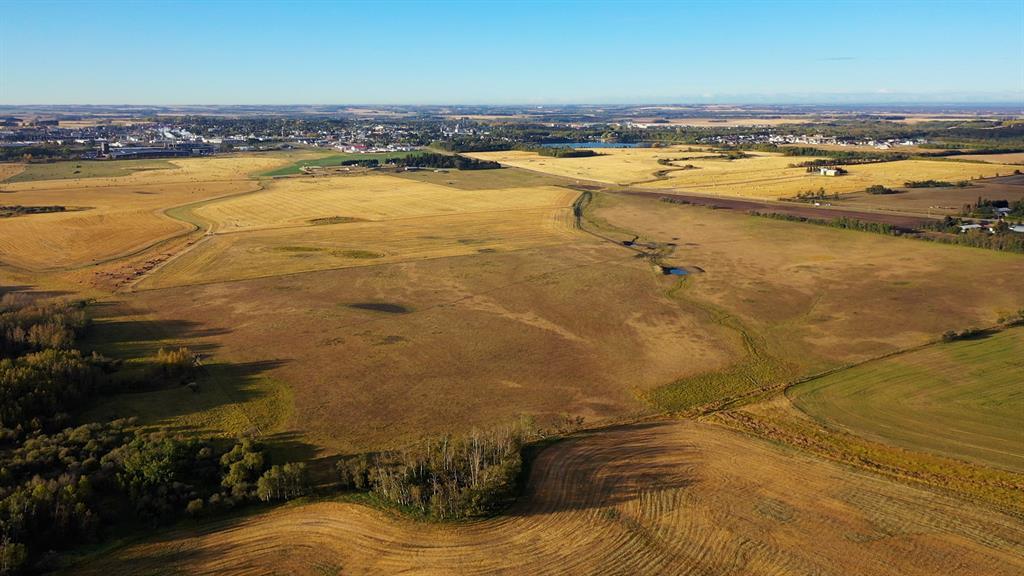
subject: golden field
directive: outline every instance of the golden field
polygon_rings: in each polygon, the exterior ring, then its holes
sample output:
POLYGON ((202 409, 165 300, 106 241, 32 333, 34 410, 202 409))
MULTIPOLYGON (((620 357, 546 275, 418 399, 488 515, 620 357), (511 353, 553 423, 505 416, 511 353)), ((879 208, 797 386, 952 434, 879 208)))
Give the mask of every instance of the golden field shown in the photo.
POLYGON ((578 193, 565 188, 545 187, 511 188, 496 190, 465 190, 385 175, 368 175, 325 178, 296 178, 282 179, 268 183, 264 191, 204 205, 194 210, 195 215, 214 223, 213 232, 229 232, 264 228, 309 225, 313 220, 337 217, 376 221, 448 214, 563 207, 570 205, 578 193))
POLYGON ((136 286, 143 289, 236 280, 358 266, 389 264, 414 260, 468 255, 486 252, 518 250, 564 242, 572 234, 571 210, 568 206, 560 208, 523 209, 504 212, 489 212, 391 220, 384 222, 356 222, 308 227, 274 229, 207 236, 185 253, 170 261, 136 286))
MULTIPOLYGON (((839 431, 832 400, 804 414, 781 391, 788 385, 827 370, 840 382, 884 356, 933 343, 945 330, 987 325, 1024 307, 1020 255, 756 217, 737 211, 659 202, 662 189, 772 198, 822 186, 860 187, 922 179, 957 180, 1007 170, 1000 164, 916 160, 851 167, 849 176, 828 179, 787 166, 807 159, 760 153, 733 162, 680 148, 611 150, 599 157, 556 159, 519 151, 473 154, 523 168, 269 179, 255 176, 302 155, 236 156, 185 160, 119 175, 0 183, 7 204, 76 206, 81 211, 13 217, 0 222, 3 283, 96 298, 85 350, 131 361, 152 358, 161 347, 186 346, 203 356, 204 372, 193 389, 175 384, 104 395, 82 410, 90 422, 134 415, 141 426, 228 438, 252 434, 273 451, 331 476, 337 456, 406 447, 416 440, 530 419, 549 430, 578 417, 595 428, 553 441, 532 460, 526 489, 511 508, 492 518, 456 523, 418 522, 349 494, 183 524, 95 552, 69 573, 307 574, 378 573, 849 574, 851 565, 867 574, 1018 574, 1024 567, 1024 533, 1017 494, 1024 486, 1022 475, 930 453, 926 444, 875 432, 859 418, 839 431), (120 269, 115 291, 96 283, 78 293, 76 281, 120 269), (668 276, 652 264, 687 267, 688 276, 668 276), (626 184, 656 192, 653 196, 622 194, 626 184), (586 197, 567 186, 588 184, 586 197)), ((1018 369, 1001 351, 974 382, 984 388, 985 372, 1018 369)), ((925 353, 911 367, 956 371, 925 353)), ((970 410, 990 430, 982 401, 970 410)), ((920 390, 910 379, 900 383, 908 398, 920 390)), ((1004 427, 1013 429, 1014 414, 1002 410, 1004 427)), ((977 341, 997 348, 1003 338, 977 341)))
POLYGON ((175 206, 258 189, 260 184, 248 178, 250 173, 282 164, 280 157, 243 157, 173 160, 174 169, 136 171, 123 176, 76 179, 72 178, 1 183, 0 188, 5 204, 30 206, 43 205, 63 205, 77 210, 9 218, 0 229, 0 261, 22 268, 39 270, 82 266, 139 251, 168 238, 192 230, 192 225, 166 216, 163 212, 175 206))
POLYGON ((823 187, 828 194, 857 192, 876 184, 897 188, 912 180, 936 180, 957 181, 1011 174, 1015 168, 1011 165, 970 163, 941 160, 911 160, 846 166, 849 175, 829 177, 807 172, 805 168, 789 168, 790 165, 814 159, 809 157, 794 157, 765 153, 748 153, 751 157, 734 160, 715 158, 708 152, 685 152, 685 147, 660 148, 602 149, 600 156, 581 158, 555 158, 519 151, 478 153, 472 156, 564 177, 619 185, 645 188, 687 191, 705 194, 767 199, 788 198, 806 191, 817 191, 823 187), (659 159, 674 160, 668 165, 657 164, 659 159), (693 169, 682 169, 690 164, 693 169))
POLYGON ((1020 152, 1015 153, 987 154, 953 155, 947 158, 956 160, 975 161, 999 164, 1004 164, 1019 165, 1024 164, 1024 153, 1020 152))

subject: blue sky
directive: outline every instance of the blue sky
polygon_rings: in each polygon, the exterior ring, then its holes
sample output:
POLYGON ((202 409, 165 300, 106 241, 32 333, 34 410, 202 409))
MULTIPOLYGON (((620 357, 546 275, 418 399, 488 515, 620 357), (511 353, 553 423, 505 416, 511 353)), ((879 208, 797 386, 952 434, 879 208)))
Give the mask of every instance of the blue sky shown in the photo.
POLYGON ((18 2, 0 0, 0 104, 47 104, 528 103, 604 103, 808 101, 1024 101, 1024 1, 812 2, 539 2, 18 2))

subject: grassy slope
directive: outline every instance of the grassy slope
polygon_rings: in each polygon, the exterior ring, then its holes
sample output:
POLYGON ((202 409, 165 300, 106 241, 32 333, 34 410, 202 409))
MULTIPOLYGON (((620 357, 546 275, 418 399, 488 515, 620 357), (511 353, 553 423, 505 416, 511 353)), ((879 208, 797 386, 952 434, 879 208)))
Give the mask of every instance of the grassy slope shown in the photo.
POLYGON ((167 160, 116 160, 114 161, 72 161, 32 164, 27 165, 25 170, 4 181, 9 183, 50 180, 109 177, 123 176, 137 171, 167 169, 177 167, 167 160))
POLYGON ((983 339, 936 345, 922 350, 862 365, 796 386, 788 392, 796 405, 810 415, 863 436, 901 446, 979 462, 1017 471, 1024 471, 1024 454, 1020 449, 1024 441, 1024 331, 1014 328, 983 339))

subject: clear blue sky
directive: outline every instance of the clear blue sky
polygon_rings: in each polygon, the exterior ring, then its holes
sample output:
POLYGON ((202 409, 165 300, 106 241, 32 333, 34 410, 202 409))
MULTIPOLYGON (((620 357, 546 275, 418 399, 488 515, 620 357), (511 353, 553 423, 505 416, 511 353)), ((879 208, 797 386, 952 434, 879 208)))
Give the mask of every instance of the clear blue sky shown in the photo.
POLYGON ((413 2, 16 2, 0 0, 0 103, 9 104, 504 103, 622 103, 724 101, 1024 101, 1024 1, 802 2, 413 2))

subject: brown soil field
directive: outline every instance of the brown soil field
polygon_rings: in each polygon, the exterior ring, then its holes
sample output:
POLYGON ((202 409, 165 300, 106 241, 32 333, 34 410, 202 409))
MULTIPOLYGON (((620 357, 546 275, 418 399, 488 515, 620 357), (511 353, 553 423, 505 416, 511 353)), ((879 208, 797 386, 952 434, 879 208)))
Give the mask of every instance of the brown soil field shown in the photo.
POLYGON ((251 517, 210 523, 195 531, 167 532, 78 567, 77 574, 366 574, 414 572, 418 574, 850 574, 852 569, 871 575, 930 576, 937 574, 1018 575, 1024 568, 1024 528, 1017 519, 923 489, 906 486, 842 466, 820 461, 709 424, 669 422, 618 428, 582 435, 545 449, 534 464, 525 497, 506 514, 496 519, 449 525, 414 522, 356 504, 327 502, 289 506, 251 517))
MULTIPOLYGON (((762 213, 774 213, 785 214, 813 219, 826 220, 843 217, 872 222, 884 223, 908 230, 913 230, 930 221, 926 218, 874 212, 848 210, 839 208, 819 206, 797 202, 779 202, 759 201, 687 194, 650 192, 637 189, 626 189, 615 193, 659 199, 668 198, 678 201, 685 201, 693 205, 746 212, 755 211, 762 213)), ((826 203, 838 203, 829 199, 826 203)))

